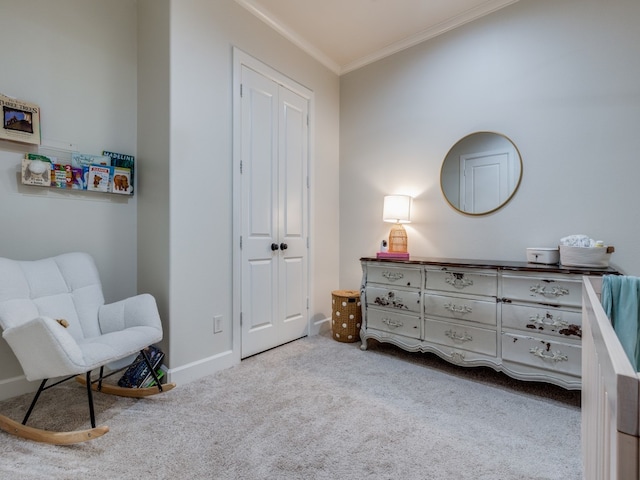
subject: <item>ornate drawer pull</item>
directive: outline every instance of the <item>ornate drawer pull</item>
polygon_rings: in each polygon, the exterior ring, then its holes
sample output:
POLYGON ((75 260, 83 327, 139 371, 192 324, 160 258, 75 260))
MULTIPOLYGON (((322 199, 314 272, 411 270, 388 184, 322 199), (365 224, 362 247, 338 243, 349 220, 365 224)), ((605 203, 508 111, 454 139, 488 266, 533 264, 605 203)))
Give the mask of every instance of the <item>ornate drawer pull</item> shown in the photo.
POLYGON ((458 335, 457 332, 451 330, 447 330, 445 333, 446 336, 450 338, 454 341, 464 342, 473 340, 472 336, 470 336, 466 331, 463 335, 458 335))
POLYGON ((555 351, 548 355, 544 353, 544 350, 538 347, 534 347, 530 349, 530 353, 545 360, 550 360, 554 362, 563 361, 568 361, 568 355, 563 354, 559 351, 555 351))
POLYGON ((553 327, 565 327, 569 325, 568 322, 564 321, 560 318, 556 318, 551 314, 547 312, 547 314, 543 316, 538 313, 529 316, 530 321, 535 324, 553 327))
POLYGON ((568 295, 570 293, 568 289, 561 287, 553 287, 549 290, 546 290, 544 286, 538 284, 530 287, 530 291, 535 294, 546 296, 550 296, 559 297, 564 295, 568 295))
POLYGON ((392 282, 398 281, 404 277, 404 274, 400 272, 396 272, 384 271, 381 275, 389 281, 392 282))
POLYGON ((455 288, 462 289, 468 286, 473 286, 473 280, 467 279, 464 278, 465 273, 460 273, 448 272, 444 282, 451 285, 455 288))
POLYGON ((395 328, 402 327, 403 325, 403 323, 388 318, 384 318, 383 320, 382 318, 382 322, 391 328, 395 328))
POLYGON ((443 305, 445 309, 450 311, 454 313, 460 313, 464 314, 468 313, 472 313, 472 311, 471 307, 465 306, 465 305, 458 307, 451 303, 447 303, 443 305))

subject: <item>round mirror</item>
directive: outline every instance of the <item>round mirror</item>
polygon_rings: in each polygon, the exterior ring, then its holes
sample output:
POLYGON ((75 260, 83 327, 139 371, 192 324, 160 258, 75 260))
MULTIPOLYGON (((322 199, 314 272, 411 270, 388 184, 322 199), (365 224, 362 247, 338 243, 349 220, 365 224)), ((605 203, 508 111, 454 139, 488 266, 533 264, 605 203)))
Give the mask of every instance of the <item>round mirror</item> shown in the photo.
POLYGON ((505 205, 514 195, 520 183, 522 175, 522 161, 516 146, 504 135, 492 132, 475 132, 461 139, 450 149, 443 162, 441 172, 441 188, 444 196, 450 205, 460 212, 471 215, 481 215, 493 212, 505 205))

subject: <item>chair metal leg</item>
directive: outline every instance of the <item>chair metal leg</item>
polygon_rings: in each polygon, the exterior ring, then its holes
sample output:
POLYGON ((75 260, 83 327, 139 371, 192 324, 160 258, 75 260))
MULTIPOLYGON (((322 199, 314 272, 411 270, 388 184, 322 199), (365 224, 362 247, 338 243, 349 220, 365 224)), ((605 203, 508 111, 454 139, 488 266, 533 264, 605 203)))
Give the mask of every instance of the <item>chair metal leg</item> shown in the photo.
POLYGON ((91 424, 92 428, 96 428, 95 415, 92 392, 91 377, 91 370, 86 373, 86 380, 88 400, 89 404, 89 408, 91 424))
POLYGON ((90 372, 86 372, 86 377, 89 387, 88 392, 92 429, 60 432, 56 431, 52 431, 25 426, 42 392, 56 386, 73 378, 77 378, 76 375, 68 377, 47 385, 48 379, 43 379, 21 424, 7 417, 0 415, 0 429, 22 438, 54 445, 69 445, 84 442, 102 436, 110 430, 107 426, 96 427, 95 422, 95 416, 91 389, 90 372))
POLYGON ((49 379, 44 379, 41 383, 39 388, 36 393, 28 410, 22 422, 23 425, 27 425, 26 424, 41 393, 45 390, 45 386, 48 380, 49 379))
POLYGON ((162 392, 163 390, 162 384, 161 384, 156 372, 147 354, 144 349, 141 352, 145 362, 151 373, 151 374, 155 381, 159 391, 162 392))
POLYGON ((101 391, 102 387, 103 376, 104 372, 104 366, 102 366, 101 368, 100 366, 100 371, 99 376, 97 390, 100 391, 101 391))

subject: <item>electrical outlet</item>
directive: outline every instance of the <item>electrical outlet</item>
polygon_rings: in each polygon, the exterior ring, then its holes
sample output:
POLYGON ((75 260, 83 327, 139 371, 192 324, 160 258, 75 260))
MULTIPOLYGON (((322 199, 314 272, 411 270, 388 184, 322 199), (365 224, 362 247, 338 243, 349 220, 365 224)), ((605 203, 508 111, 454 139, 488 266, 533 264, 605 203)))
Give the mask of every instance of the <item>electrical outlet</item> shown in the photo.
POLYGON ((214 322, 214 334, 217 333, 221 333, 222 331, 222 315, 217 315, 213 317, 214 322))

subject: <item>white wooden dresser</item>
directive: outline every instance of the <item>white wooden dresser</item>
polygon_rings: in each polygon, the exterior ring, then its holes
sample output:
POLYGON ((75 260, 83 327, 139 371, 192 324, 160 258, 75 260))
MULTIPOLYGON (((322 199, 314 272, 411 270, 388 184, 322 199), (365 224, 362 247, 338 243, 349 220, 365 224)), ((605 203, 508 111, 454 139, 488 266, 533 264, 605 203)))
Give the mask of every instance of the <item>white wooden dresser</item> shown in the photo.
POLYGON ((619 273, 611 267, 594 269, 516 262, 413 257, 409 260, 393 260, 362 257, 361 262, 363 273, 361 291, 362 307, 361 348, 366 351, 368 338, 390 343, 408 351, 432 352, 452 363, 464 366, 488 366, 517 379, 552 383, 568 389, 581 389, 581 327, 582 275, 596 276, 619 273))

